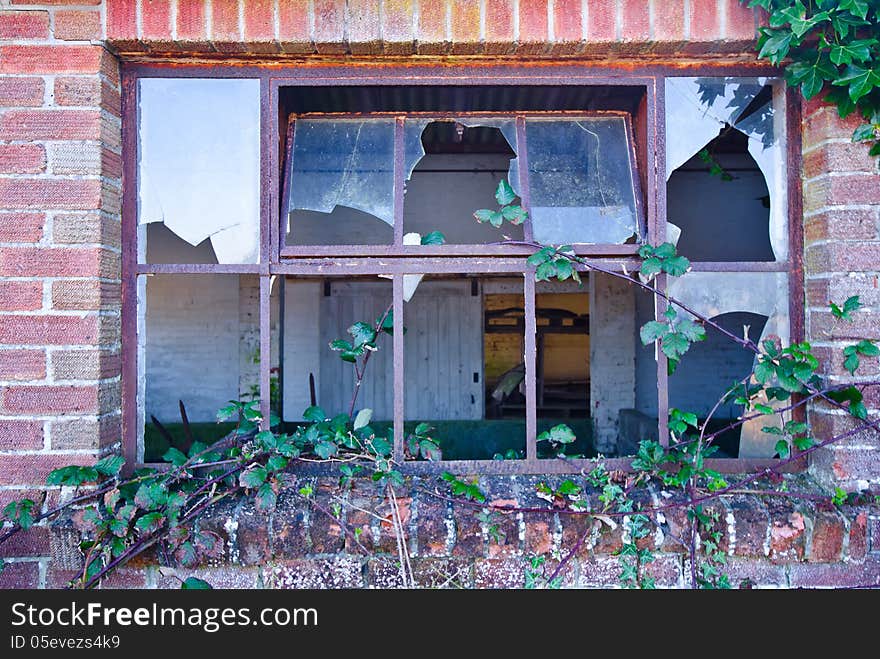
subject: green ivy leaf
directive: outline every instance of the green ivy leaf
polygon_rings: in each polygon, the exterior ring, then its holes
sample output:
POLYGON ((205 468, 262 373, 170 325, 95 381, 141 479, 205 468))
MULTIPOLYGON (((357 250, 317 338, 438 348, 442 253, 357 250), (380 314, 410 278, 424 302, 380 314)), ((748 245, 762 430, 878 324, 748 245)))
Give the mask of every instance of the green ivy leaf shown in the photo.
POLYGON ((498 184, 495 193, 495 199, 500 206, 505 206, 512 203, 515 199, 516 195, 512 188, 506 180, 502 179, 498 184))
POLYGON ((662 351, 667 357, 673 360, 679 360, 687 351, 690 345, 689 341, 682 335, 678 333, 671 333, 662 338, 662 351))
POLYGON ((511 224, 518 225, 522 224, 528 218, 528 214, 520 205, 511 205, 503 207, 501 211, 503 218, 510 222, 511 224))
POLYGON ((871 47, 877 44, 877 39, 860 39, 832 45, 830 53, 830 59, 834 64, 839 65, 850 64, 854 61, 859 62, 864 62, 871 59, 871 47))
POLYGON ((426 439, 419 442, 419 450, 424 458, 430 461, 438 461, 442 459, 442 453, 438 444, 432 440, 426 439))
POLYGON ((376 338, 376 333, 374 327, 364 322, 357 322, 347 329, 348 332, 353 338, 355 346, 368 345, 373 345, 376 338))
POLYGON ((567 424, 559 424, 541 433, 537 436, 536 441, 547 441, 553 444, 568 444, 572 443, 576 440, 576 436, 573 430, 567 424))
POLYGON ((852 142, 873 141, 879 138, 877 134, 878 129, 877 125, 869 123, 861 125, 854 130, 852 137, 852 142))
POLYGON ((660 273, 663 269, 661 260, 654 257, 649 257, 642 262, 640 266, 640 273, 644 278, 649 279, 660 273))
POLYGON ((860 296, 856 295, 846 299, 842 306, 838 306, 835 302, 830 302, 829 306, 832 313, 837 319, 846 320, 852 320, 851 314, 863 306, 860 301, 860 296))
POLYGON ((325 460, 337 454, 338 448, 334 442, 325 440, 317 442, 314 449, 316 455, 325 460))
POLYGON ((671 331, 669 325, 666 323, 658 321, 649 321, 640 328, 640 338, 644 346, 647 345, 665 336, 671 331))
POLYGON ((181 589, 193 589, 208 590, 213 589, 211 585, 207 582, 201 579, 194 577, 189 577, 181 583, 181 589))
POLYGON ((677 256, 666 259, 661 266, 663 271, 666 272, 672 276, 680 276, 686 273, 690 267, 690 262, 685 256, 677 256))
POLYGON ((268 473, 265 467, 258 465, 254 465, 239 475, 239 483, 242 487, 249 488, 257 488, 265 482, 268 476, 268 473))
POLYGON ((759 41, 760 48, 758 58, 768 58, 773 64, 778 65, 787 56, 795 36, 790 30, 769 30, 765 28, 761 28, 762 35, 759 41))
POLYGON ((372 409, 368 408, 364 408, 358 412, 354 420, 353 424, 353 428, 355 431, 360 429, 368 425, 372 418, 373 413, 372 409))
POLYGON ((270 511, 275 507, 277 500, 277 496, 271 484, 269 483, 265 483, 259 487, 255 500, 255 504, 257 509, 265 512, 270 511))
POLYGON ((433 231, 421 237, 421 245, 443 245, 445 242, 445 237, 443 233, 439 231, 433 231))
POLYGON ((837 5, 838 12, 848 11, 862 20, 866 19, 868 10, 868 4, 867 0, 838 0, 837 5))
POLYGON ((184 464, 188 461, 188 457, 178 449, 174 447, 170 447, 161 458, 165 461, 171 463, 176 467, 182 466, 184 464))
POLYGON ((106 476, 113 477, 117 476, 120 472, 125 463, 125 459, 121 456, 117 456, 108 456, 95 463, 94 468, 97 472, 106 476))
POLYGON ((855 64, 850 64, 845 70, 843 75, 835 80, 832 84, 839 86, 848 86, 849 95, 853 102, 857 102, 862 98, 867 95, 876 87, 880 86, 880 69, 867 69, 855 64))
POLYGON ((315 406, 310 406, 305 410, 303 414, 303 418, 307 421, 318 422, 322 422, 328 418, 325 412, 321 407, 315 406))
POLYGON ((93 467, 83 467, 72 465, 56 469, 52 471, 47 475, 46 484, 50 486, 78 486, 86 483, 98 481, 99 475, 98 471, 93 467))
POLYGON ((859 358, 854 349, 846 357, 844 361, 844 368, 849 371, 851 375, 854 375, 860 364, 859 358))
POLYGON ((156 512, 148 513, 137 519, 135 523, 135 528, 142 533, 152 533, 159 529, 165 521, 165 517, 160 513, 156 512))

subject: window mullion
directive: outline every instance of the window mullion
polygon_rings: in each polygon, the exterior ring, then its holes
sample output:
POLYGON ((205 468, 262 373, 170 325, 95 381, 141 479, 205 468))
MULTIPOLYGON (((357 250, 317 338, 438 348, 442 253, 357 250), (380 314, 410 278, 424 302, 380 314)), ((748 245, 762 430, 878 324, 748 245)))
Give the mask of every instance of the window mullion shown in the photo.
MULTIPOLYGON (((669 446, 668 419, 669 400, 668 391, 668 377, 667 356, 658 348, 659 344, 655 343, 657 370, 658 420, 658 439, 663 447, 669 446)), ((655 293, 655 320, 663 322, 663 315, 668 306, 667 300, 655 293)), ((657 275, 655 282, 657 289, 665 294, 667 293, 668 276, 662 273, 657 275)))
POLYGON ((524 309, 525 333, 524 342, 526 417, 526 435, 527 461, 533 461, 537 459, 536 444, 536 420, 537 416, 536 401, 536 313, 535 284, 534 270, 529 267, 524 276, 524 309))
POLYGON ((404 275, 398 274, 393 276, 393 333, 392 337, 393 349, 393 424, 394 446, 393 458, 400 465, 404 459, 404 446, 403 442, 404 430, 404 332, 403 306, 404 300, 403 282, 404 275))
POLYGON ((266 430, 270 428, 271 397, 270 380, 271 358, 270 307, 271 284, 272 276, 263 273, 260 277, 260 347, 259 351, 260 357, 259 387, 260 395, 261 430, 266 430))

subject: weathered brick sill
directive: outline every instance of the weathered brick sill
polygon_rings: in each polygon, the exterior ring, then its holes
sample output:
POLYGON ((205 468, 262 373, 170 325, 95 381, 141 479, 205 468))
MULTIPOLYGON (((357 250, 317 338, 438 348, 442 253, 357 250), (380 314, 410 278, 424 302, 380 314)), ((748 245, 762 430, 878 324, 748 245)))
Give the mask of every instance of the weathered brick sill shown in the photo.
MULTIPOLYGON (((335 478, 309 478, 281 494, 275 512, 262 514, 245 502, 223 506, 201 520, 201 528, 216 533, 226 544, 222 558, 197 569, 174 567, 155 556, 119 569, 103 586, 179 588, 180 578, 196 574, 216 587, 243 588, 387 588, 400 586, 399 554, 391 520, 391 504, 374 484, 360 481, 350 493, 342 494, 335 478), (347 527, 363 529, 357 539, 328 514, 336 504, 347 527), (315 506, 308 506, 296 490, 307 482, 313 486, 315 506)), ((722 498, 705 506, 719 512, 720 546, 730 561, 726 571, 734 588, 747 579, 755 586, 796 587, 880 586, 880 506, 851 506, 828 511, 803 500, 737 495, 722 498)), ((414 479, 408 491, 397 495, 414 577, 419 587, 523 587, 530 556, 544 555, 546 575, 553 571, 558 556, 567 554, 581 536, 590 531, 588 518, 551 512, 498 514, 492 522, 504 536, 496 539, 476 516, 480 509, 434 497, 429 491, 448 492, 436 479, 414 479)), ((80 565, 78 534, 69 523, 57 522, 50 527, 39 527, 1 546, 0 555, 17 557, 0 576, 0 587, 63 587, 80 565)), ((565 587, 613 587, 618 584, 619 562, 613 554, 622 544, 622 528, 611 529, 594 520, 595 527, 562 572, 565 587)), ((684 546, 674 538, 683 536, 687 520, 683 508, 667 509, 659 529, 643 541, 655 550, 656 561, 646 568, 661 587, 683 587, 689 583, 690 566, 684 546)), ((547 504, 535 496, 535 486, 542 478, 530 476, 481 477, 480 484, 493 503, 544 508, 547 504)), ((667 505, 672 501, 655 490, 645 493, 646 504, 667 505)), ((796 476, 790 490, 804 492, 804 478, 796 476)))

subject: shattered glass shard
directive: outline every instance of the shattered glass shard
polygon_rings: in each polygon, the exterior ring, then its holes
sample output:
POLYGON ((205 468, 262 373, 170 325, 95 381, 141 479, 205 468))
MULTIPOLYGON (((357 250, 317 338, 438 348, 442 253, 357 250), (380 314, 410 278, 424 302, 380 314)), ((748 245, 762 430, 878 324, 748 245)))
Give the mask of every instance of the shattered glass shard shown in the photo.
POLYGON ((254 79, 146 78, 139 81, 138 174, 138 224, 161 223, 193 247, 210 238, 218 263, 256 263, 258 259, 260 204, 260 106, 259 81, 254 79))

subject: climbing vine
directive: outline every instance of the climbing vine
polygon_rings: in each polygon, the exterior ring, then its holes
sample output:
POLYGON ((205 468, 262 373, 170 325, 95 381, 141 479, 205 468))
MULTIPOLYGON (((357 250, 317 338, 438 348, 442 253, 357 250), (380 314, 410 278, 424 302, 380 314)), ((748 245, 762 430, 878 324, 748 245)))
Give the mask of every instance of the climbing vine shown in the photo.
POLYGON ((875 0, 743 0, 751 8, 759 7, 769 13, 768 27, 761 27, 757 45, 759 57, 767 59, 776 66, 785 63, 785 75, 789 84, 799 88, 807 100, 824 93, 825 99, 836 106, 842 118, 856 112, 866 121, 853 132, 852 141, 867 144, 871 156, 880 156, 880 2, 875 0))
MULTIPOLYGON (((742 494, 810 499, 828 507, 877 497, 869 493, 849 494, 839 489, 826 495, 788 491, 778 471, 814 451, 867 428, 880 429, 880 421, 869 420, 862 390, 879 382, 831 385, 822 377, 810 343, 801 342, 785 346, 776 338, 757 344, 746 335, 739 337, 656 287, 656 276, 686 277, 691 263, 669 243, 641 246, 637 272, 619 271, 577 256, 571 246, 504 241, 534 247, 523 268, 539 281, 582 281, 581 272, 594 272, 622 279, 666 301, 662 320, 648 321, 639 331, 644 345, 656 344, 673 370, 693 344, 705 340, 708 331, 718 332, 755 356, 755 368, 724 392, 719 402, 732 401, 743 408, 742 415, 722 430, 708 433, 711 413, 701 422, 693 412, 671 408, 668 421, 669 441, 642 439, 629 471, 609 471, 601 455, 556 486, 540 481, 534 494, 549 505, 531 508, 490 502, 477 481, 443 473, 425 494, 473 508, 490 542, 504 541, 498 516, 512 513, 580 515, 588 519, 587 529, 551 566, 542 555, 530 557, 524 575, 527 587, 560 587, 564 567, 590 537, 622 527, 622 543, 617 553, 622 587, 653 588, 656 584, 648 568, 655 559, 650 536, 654 527, 663 528, 665 515, 676 508, 687 510, 688 527, 672 538, 686 549, 692 587, 729 588, 717 512, 708 506, 723 495, 742 494), (782 421, 763 428, 775 441, 776 465, 731 481, 705 462, 718 450, 713 440, 725 431, 762 416, 782 421), (813 438, 807 425, 786 416, 816 398, 853 416, 859 423, 851 430, 829 438, 813 438), (638 493, 655 484, 676 500, 653 504, 638 493)), ((322 504, 309 484, 295 488, 295 465, 314 462, 336 465, 343 492, 365 478, 383 489, 392 511, 386 521, 394 532, 403 585, 415 585, 395 490, 408 481, 395 459, 393 430, 373 428, 370 408, 357 409, 358 393, 367 374, 371 355, 382 348, 381 337, 394 334, 393 310, 391 305, 375 319, 358 322, 348 328, 348 337, 328 344, 356 373, 348 411, 333 414, 314 404, 303 412, 304 422, 285 433, 274 415, 263 421, 258 400, 232 401, 218 412, 218 421, 235 421, 235 429, 214 444, 193 442, 186 454, 173 446, 164 454, 168 469, 143 467, 126 474, 122 457, 110 455, 89 466, 69 465, 50 472, 45 485, 69 489, 71 496, 59 506, 42 512, 44 502, 27 498, 9 503, 2 511, 5 529, 0 534, 0 543, 40 522, 68 513, 81 531, 82 568, 70 587, 90 588, 136 556, 155 546, 163 562, 191 567, 223 553, 223 538, 195 523, 204 513, 224 500, 247 496, 261 512, 274 509, 280 491, 292 492, 306 505, 335 521, 357 552, 370 553, 361 540, 362 530, 342 521, 342 499, 322 504)), ((476 210, 475 218, 501 228, 505 222, 520 224, 527 216, 506 180, 496 189, 497 210, 476 210)), ((406 459, 439 460, 443 451, 429 424, 420 422, 403 441, 406 459)), ((564 448, 577 440, 571 428, 561 423, 535 437, 559 460, 571 460, 564 448)), ((856 374, 862 357, 880 355, 876 342, 864 339, 843 347, 840 357, 846 370, 856 374)), ((861 305, 858 295, 829 307, 837 322, 852 322, 861 305)), ((196 578, 181 580, 183 588, 206 588, 210 585, 196 578)), ((431 245, 445 242, 439 231, 430 233, 431 245)))

